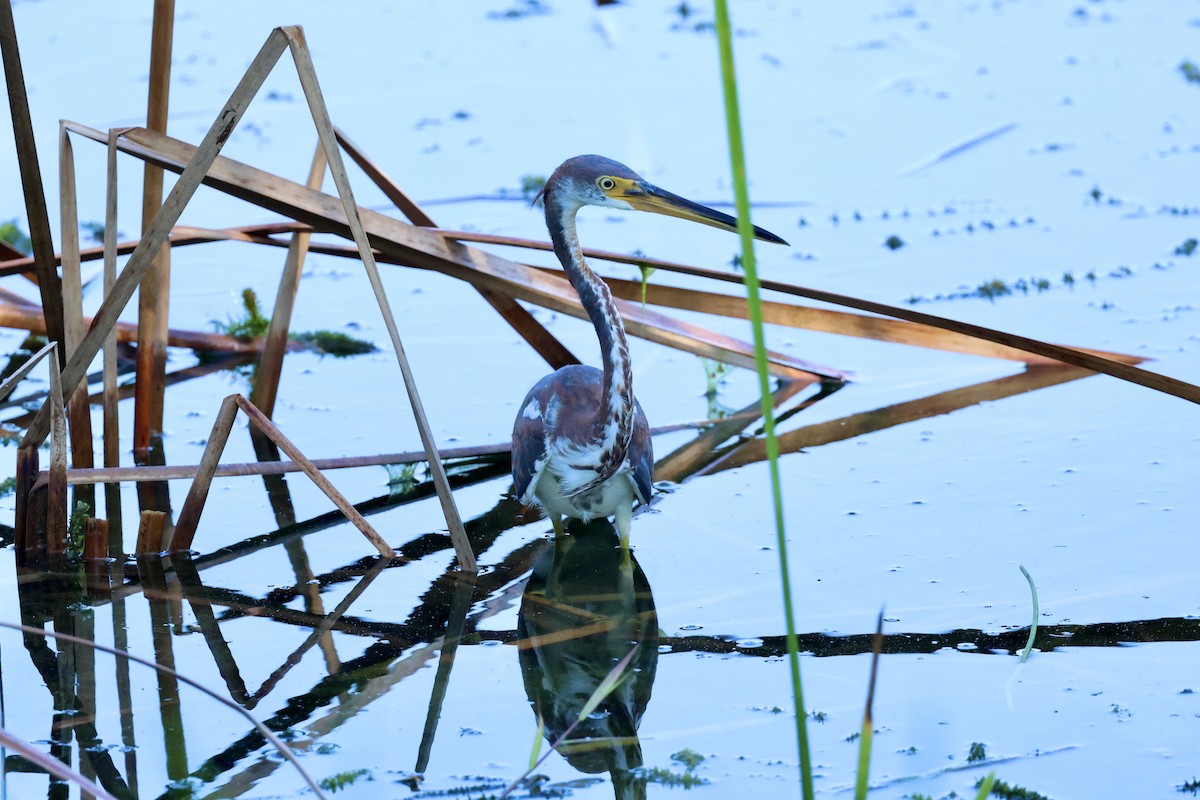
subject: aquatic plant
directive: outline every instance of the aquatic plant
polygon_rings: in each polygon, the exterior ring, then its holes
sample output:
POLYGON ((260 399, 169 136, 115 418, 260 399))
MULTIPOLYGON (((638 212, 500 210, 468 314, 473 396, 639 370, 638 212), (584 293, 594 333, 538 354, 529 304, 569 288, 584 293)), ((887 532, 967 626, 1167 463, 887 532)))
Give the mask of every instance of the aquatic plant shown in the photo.
POLYGON ((291 340, 304 345, 309 349, 322 355, 330 355, 336 358, 343 358, 376 352, 379 350, 373 343, 353 337, 341 332, 322 330, 307 332, 301 332, 293 334, 289 337, 291 340))
POLYGON ((547 180, 546 176, 527 174, 520 177, 520 191, 522 196, 527 199, 532 199, 541 193, 545 186, 547 180))
POLYGON ((987 757, 985 744, 981 742, 973 742, 970 746, 967 758, 967 763, 972 763, 986 760, 987 757))
POLYGON ((6 222, 0 223, 0 240, 8 244, 14 249, 26 255, 32 254, 32 244, 28 235, 18 227, 16 219, 14 218, 6 222))
POLYGON ((1189 60, 1184 60, 1179 66, 1180 71, 1188 82, 1195 83, 1200 83, 1200 68, 1196 64, 1189 60))
POLYGON ((635 772, 647 783, 651 783, 673 788, 681 788, 688 789, 708 783, 707 779, 695 774, 689 769, 682 772, 673 772, 667 769, 656 767, 651 769, 640 768, 635 772))
POLYGON ((103 222, 89 221, 80 223, 80 230, 85 233, 90 240, 97 242, 104 242, 105 226, 103 222))
POLYGON ((1198 244, 1197 238, 1189 238, 1174 249, 1174 254, 1178 256, 1185 256, 1190 257, 1196 251, 1198 244))
POLYGON ((701 362, 705 373, 706 385, 705 396, 711 398, 716 395, 719 387, 724 381, 726 377, 733 369, 731 365, 711 359, 700 357, 701 362))
POLYGON ((884 244, 889 249, 894 251, 904 246, 904 241, 898 236, 894 234, 885 239, 884 244))
POLYGON ((213 321, 213 325, 216 330, 240 341, 248 342, 266 335, 270 324, 270 319, 262 315, 256 294, 252 288, 245 288, 241 294, 244 312, 241 317, 235 318, 231 317, 225 322, 213 321))
MULTIPOLYGON (((1010 785, 1000 780, 994 780, 990 787, 989 795, 1008 800, 1050 800, 1045 796, 1035 791, 1014 785, 1010 785)), ((984 779, 979 782, 978 787, 983 788, 984 779)), ((979 799, 986 798, 988 794, 980 794, 979 799)))
POLYGON ((78 500, 69 520, 66 542, 66 553, 69 559, 75 561, 82 559, 84 551, 84 540, 86 524, 91 514, 91 506, 86 502, 78 500))
POLYGON ((699 764, 705 760, 704 756, 689 748, 686 748, 671 755, 671 759, 684 765, 687 770, 694 770, 699 764))
MULTIPOLYGON (((378 348, 373 343, 353 337, 341 332, 325 330, 291 333, 289 339, 317 353, 341 358, 377 352, 378 348)), ((247 288, 241 293, 244 314, 237 318, 230 317, 227 322, 216 321, 212 323, 217 330, 239 341, 250 342, 266 336, 270 327, 270 318, 262 314, 257 296, 252 288, 247 288)))
POLYGON ((320 782, 320 787, 333 793, 352 785, 360 779, 365 777, 368 782, 374 780, 370 770, 363 768, 341 772, 323 779, 320 782))

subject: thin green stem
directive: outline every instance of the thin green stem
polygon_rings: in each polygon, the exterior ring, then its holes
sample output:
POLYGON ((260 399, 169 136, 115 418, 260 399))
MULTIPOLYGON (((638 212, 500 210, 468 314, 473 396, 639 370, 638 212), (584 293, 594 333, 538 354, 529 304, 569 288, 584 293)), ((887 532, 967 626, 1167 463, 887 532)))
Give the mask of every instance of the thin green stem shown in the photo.
POLYGON ((1023 663, 1028 659, 1033 647, 1038 627, 1039 613, 1038 597, 1036 587, 1030 574, 1023 565, 1019 565, 1019 569, 1025 577, 1030 587, 1032 598, 1032 619, 1027 644, 1020 656, 1019 663, 1023 663))
POLYGON ((759 282, 754 255, 752 226, 733 56, 731 24, 726 0, 715 0, 715 23, 718 39, 724 99, 744 274, 747 291, 764 426, 766 449, 770 472, 786 626, 786 640, 791 674, 803 797, 807 800, 814 798, 813 780, 798 654, 798 644, 790 583, 778 456, 779 448, 775 433, 759 282))

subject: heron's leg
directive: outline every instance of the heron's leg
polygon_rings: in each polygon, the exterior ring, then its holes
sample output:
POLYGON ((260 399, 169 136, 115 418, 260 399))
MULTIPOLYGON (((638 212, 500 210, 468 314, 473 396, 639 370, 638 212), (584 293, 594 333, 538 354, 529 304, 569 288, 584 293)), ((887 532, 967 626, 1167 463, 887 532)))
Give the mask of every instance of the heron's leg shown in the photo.
POLYGON ((629 537, 631 523, 632 507, 628 505, 619 505, 615 513, 615 521, 617 530, 619 534, 623 557, 627 562, 630 558, 629 537))
POLYGON ((561 539, 564 535, 564 528, 561 514, 547 510, 547 515, 551 522, 556 539, 561 539))

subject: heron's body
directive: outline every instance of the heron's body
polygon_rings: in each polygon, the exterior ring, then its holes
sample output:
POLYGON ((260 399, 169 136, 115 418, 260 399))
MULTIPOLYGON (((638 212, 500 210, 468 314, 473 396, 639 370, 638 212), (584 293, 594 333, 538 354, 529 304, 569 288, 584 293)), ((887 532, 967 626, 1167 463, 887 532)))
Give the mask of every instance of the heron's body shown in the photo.
POLYGON ((640 406, 634 400, 631 433, 626 459, 608 479, 590 489, 573 494, 599 474, 603 430, 597 424, 604 391, 604 377, 601 371, 590 366, 570 365, 546 376, 533 387, 522 402, 514 427, 514 447, 513 456, 515 492, 522 503, 529 504, 538 499, 553 521, 563 517, 578 518, 586 522, 594 518, 616 516, 619 530, 627 523, 633 502, 648 502, 651 494, 653 460, 649 426, 640 406))
MULTIPOLYGON (((633 501, 648 502, 651 494, 653 457, 648 423, 632 393, 632 368, 624 328, 609 288, 586 264, 575 228, 575 214, 584 204, 653 211, 735 230, 735 219, 656 188, 625 166, 601 156, 578 156, 563 163, 549 178, 543 191, 547 224, 555 252, 595 327, 603 360, 603 369, 577 365, 564 367, 540 380, 523 400, 514 425, 512 458, 515 493, 523 503, 540 502, 559 534, 562 517, 590 520, 613 515, 623 544, 627 543, 633 501)), ((755 227, 755 236, 780 243, 782 239, 755 227)))

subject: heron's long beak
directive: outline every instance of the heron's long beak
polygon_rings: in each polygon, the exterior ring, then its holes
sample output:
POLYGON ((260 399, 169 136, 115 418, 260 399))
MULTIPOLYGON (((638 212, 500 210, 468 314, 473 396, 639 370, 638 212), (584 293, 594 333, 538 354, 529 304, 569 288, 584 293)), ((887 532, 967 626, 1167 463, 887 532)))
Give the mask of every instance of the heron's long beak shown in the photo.
MULTIPOLYGON (((737 228, 737 221, 734 217, 691 201, 645 182, 636 182, 622 193, 621 198, 629 203, 631 207, 637 210, 668 215, 736 232, 737 228)), ((755 238, 765 241, 786 245, 788 243, 780 237, 758 226, 753 227, 755 238)))

